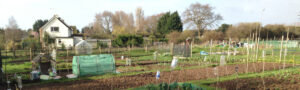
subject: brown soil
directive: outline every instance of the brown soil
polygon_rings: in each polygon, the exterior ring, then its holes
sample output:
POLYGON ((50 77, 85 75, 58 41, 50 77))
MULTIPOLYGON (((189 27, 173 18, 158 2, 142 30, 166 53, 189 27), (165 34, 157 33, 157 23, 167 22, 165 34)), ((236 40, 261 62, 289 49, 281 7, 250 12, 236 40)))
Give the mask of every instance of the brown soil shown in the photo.
POLYGON ((8 63, 21 64, 21 63, 30 62, 30 60, 15 60, 13 61, 8 61, 8 63))
POLYGON ((163 65, 136 65, 134 66, 129 66, 132 67, 136 67, 141 66, 144 68, 140 69, 135 69, 135 70, 123 68, 124 67, 118 68, 117 67, 117 71, 118 71, 122 73, 137 72, 145 71, 154 70, 165 68, 171 67, 168 65, 169 66, 163 65))
POLYGON ((274 76, 262 78, 261 77, 257 78, 239 79, 222 82, 221 82, 217 84, 213 84, 210 86, 212 86, 225 89, 228 90, 254 90, 258 89, 275 90, 299 90, 300 88, 300 76, 298 75, 292 75, 287 78, 281 77, 281 79, 279 75, 278 76, 274 76))
MULTIPOLYGON (((151 60, 149 61, 142 61, 132 62, 132 66, 136 66, 140 65, 144 66, 145 65, 151 65, 161 63, 172 63, 168 61, 163 62, 165 61, 155 61, 151 60)), ((127 66, 124 64, 116 63, 116 67, 123 66, 127 66)))
MULTIPOLYGON (((174 81, 181 82, 194 80, 198 80, 208 78, 213 78, 217 77, 215 76, 213 71, 214 67, 207 67, 209 68, 204 68, 190 69, 177 71, 165 72, 161 72, 161 78, 158 80, 155 79, 155 73, 147 73, 135 75, 127 76, 115 77, 102 79, 94 80, 82 80, 70 82, 60 83, 52 83, 35 86, 26 86, 25 85, 24 90, 50 90, 54 89, 59 90, 90 90, 90 89, 94 90, 98 90, 119 89, 123 89, 141 86, 153 83, 168 82, 176 82, 174 81)), ((239 73, 245 73, 246 71, 246 64, 239 64, 235 65, 220 66, 216 67, 221 71, 217 75, 222 76, 230 75, 235 73, 235 67, 239 67, 239 73)), ((249 64, 249 72, 261 72, 262 70, 262 63, 253 63, 249 64)), ((265 70, 273 70, 275 66, 276 70, 277 69, 282 66, 281 64, 271 63, 265 63, 265 70)), ((288 65, 286 66, 290 66, 292 65, 288 65)))

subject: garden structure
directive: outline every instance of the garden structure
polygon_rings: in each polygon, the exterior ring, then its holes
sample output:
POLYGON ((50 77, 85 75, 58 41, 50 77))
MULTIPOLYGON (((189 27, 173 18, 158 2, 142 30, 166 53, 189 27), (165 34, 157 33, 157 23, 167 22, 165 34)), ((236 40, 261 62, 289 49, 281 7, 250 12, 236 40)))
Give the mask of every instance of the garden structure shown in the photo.
POLYGON ((42 74, 48 75, 50 70, 52 70, 52 66, 55 66, 56 61, 53 60, 50 56, 50 55, 43 53, 41 53, 37 55, 32 61, 32 70, 36 70, 40 71, 41 75, 42 74))
POLYGON ((94 55, 80 56, 75 56, 73 57, 72 66, 73 74, 77 75, 78 76, 83 76, 98 75, 108 73, 115 73, 116 71, 115 65, 115 61, 113 55, 109 54, 102 54, 98 55, 94 55))

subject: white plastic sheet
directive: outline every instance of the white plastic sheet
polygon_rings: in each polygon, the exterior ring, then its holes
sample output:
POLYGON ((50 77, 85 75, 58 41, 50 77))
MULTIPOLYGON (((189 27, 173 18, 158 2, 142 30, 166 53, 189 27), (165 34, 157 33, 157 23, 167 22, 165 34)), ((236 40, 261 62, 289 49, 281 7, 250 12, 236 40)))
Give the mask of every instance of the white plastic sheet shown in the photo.
POLYGON ((121 56, 121 60, 124 60, 124 56, 121 56))
POLYGON ((17 76, 18 89, 19 87, 21 90, 22 86, 22 80, 21 76, 17 76))
POLYGON ((157 81, 160 77, 160 72, 161 71, 157 70, 156 77, 157 81))
POLYGON ((157 60, 157 52, 156 50, 153 54, 153 59, 156 60, 157 60))
POLYGON ((56 61, 56 49, 53 49, 51 55, 52 59, 56 61))
POLYGON ((220 66, 226 65, 225 56, 222 55, 220 58, 220 66))
POLYGON ((177 57, 173 57, 173 59, 171 63, 171 67, 172 69, 176 68, 177 63, 178 61, 177 57))
POLYGON ((131 63, 131 59, 130 58, 126 58, 126 65, 129 65, 130 67, 131 63))
POLYGON ((262 58, 265 58, 265 50, 263 50, 262 53, 262 58))

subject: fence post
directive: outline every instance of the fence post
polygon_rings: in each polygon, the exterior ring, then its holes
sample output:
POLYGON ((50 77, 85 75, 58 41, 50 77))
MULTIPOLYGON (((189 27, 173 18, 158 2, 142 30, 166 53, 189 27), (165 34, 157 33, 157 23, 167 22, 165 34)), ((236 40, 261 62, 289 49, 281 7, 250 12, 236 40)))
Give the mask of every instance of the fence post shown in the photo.
POLYGON ((1 85, 4 85, 2 84, 3 80, 3 75, 2 71, 3 73, 2 69, 3 71, 2 66, 2 50, 0 48, 0 77, 1 75, 0 80, 1 85))
POLYGON ((13 48, 13 53, 14 59, 16 57, 15 48, 13 48))
POLYGON ((99 46, 98 50, 99 48, 99 54, 101 54, 101 46, 99 46))
POLYGON ((145 48, 145 52, 148 52, 148 48, 146 43, 144 46, 145 48))
POLYGON ((33 50, 33 55, 35 55, 35 51, 36 49, 33 50))
POLYGON ((32 49, 30 47, 30 61, 32 61, 32 49))
POLYGON ((209 44, 210 48, 210 53, 209 53, 211 56, 212 52, 212 38, 210 41, 210 46, 209 44))
POLYGON ((171 46, 170 50, 172 56, 173 55, 173 51, 174 43, 172 41, 171 46))
MULTIPOLYGON (((2 51, 0 48, 0 70, 2 70, 2 51)), ((0 73, 2 76, 2 71, 0 73)))
POLYGON ((190 49, 191 47, 190 53, 190 57, 192 57, 193 52, 192 54, 193 49, 194 39, 193 37, 191 44, 191 45, 190 49))
POLYGON ((67 55, 66 60, 67 66, 66 64, 67 67, 68 73, 69 75, 69 64, 68 66, 69 62, 68 58, 69 56, 69 49, 67 49, 67 55))

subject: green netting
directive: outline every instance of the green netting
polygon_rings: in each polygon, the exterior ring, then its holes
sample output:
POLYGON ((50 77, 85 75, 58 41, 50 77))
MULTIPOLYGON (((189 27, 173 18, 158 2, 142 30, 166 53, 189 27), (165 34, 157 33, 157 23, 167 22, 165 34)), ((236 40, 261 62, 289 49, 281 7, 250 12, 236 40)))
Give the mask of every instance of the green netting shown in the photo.
POLYGON ((97 55, 79 56, 73 56, 73 60, 72 64, 73 74, 80 76, 93 75, 98 75, 108 73, 115 73, 115 61, 113 55, 109 54, 99 54, 101 55, 97 55))
MULTIPOLYGON (((294 40, 290 40, 286 43, 285 39, 283 42, 283 46, 285 47, 285 46, 289 48, 295 48, 299 47, 300 43, 300 41, 294 40)), ((272 40, 270 41, 260 41, 259 44, 270 45, 276 48, 280 48, 281 46, 281 41, 278 41, 272 40)), ((254 44, 256 42, 249 42, 250 44, 254 44)))

